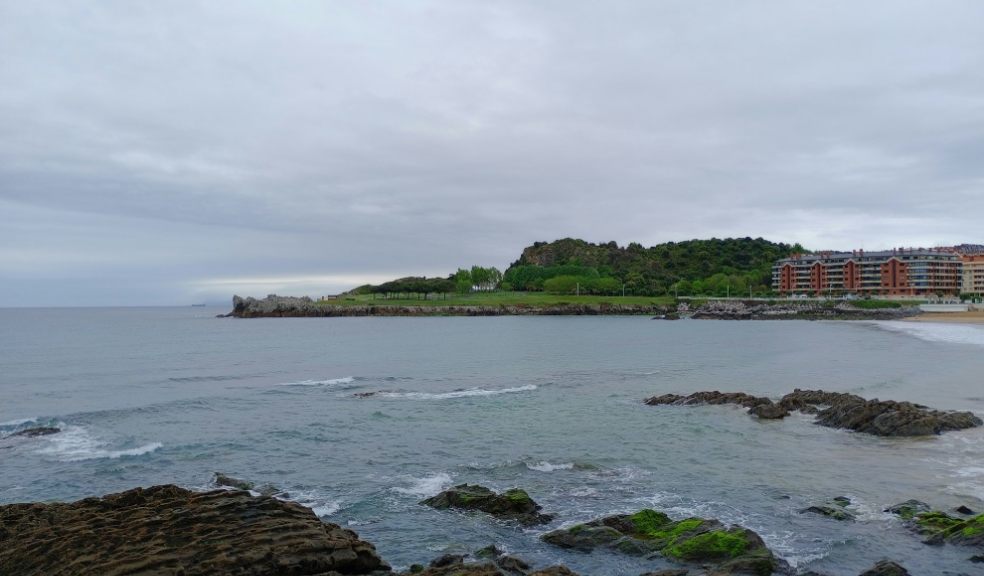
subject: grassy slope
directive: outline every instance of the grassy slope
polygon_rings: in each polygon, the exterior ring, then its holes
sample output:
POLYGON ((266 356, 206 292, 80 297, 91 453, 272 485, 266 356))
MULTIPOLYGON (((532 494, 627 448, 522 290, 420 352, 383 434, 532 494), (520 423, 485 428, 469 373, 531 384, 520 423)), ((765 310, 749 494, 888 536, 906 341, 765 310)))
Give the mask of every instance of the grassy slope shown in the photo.
POLYGON ((386 306, 497 306, 501 305, 516 306, 524 305, 541 307, 562 304, 591 304, 595 305, 604 303, 616 305, 668 305, 673 303, 673 297, 661 297, 598 295, 583 296, 547 294, 540 292, 495 292, 491 293, 448 294, 446 300, 440 295, 430 295, 428 300, 414 299, 385 299, 379 296, 374 300, 371 295, 346 296, 333 300, 318 301, 318 304, 329 306, 363 306, 367 305, 386 306))

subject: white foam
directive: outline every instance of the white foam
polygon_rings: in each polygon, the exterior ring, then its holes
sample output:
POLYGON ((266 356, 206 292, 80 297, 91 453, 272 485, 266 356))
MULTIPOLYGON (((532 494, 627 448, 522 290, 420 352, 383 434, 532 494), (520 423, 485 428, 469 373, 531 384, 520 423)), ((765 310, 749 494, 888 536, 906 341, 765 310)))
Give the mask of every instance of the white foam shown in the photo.
POLYGON ((289 490, 291 496, 286 499, 311 509, 318 517, 323 517, 330 516, 338 512, 342 506, 342 501, 326 498, 315 492, 289 490))
POLYGON ((402 398, 420 400, 437 400, 470 397, 489 396, 503 394, 533 391, 537 389, 537 385, 527 385, 518 387, 488 390, 484 389, 478 389, 458 390, 450 392, 440 393, 410 392, 380 392, 376 396, 391 398, 402 398))
POLYGON ((398 493, 420 497, 428 497, 433 496, 452 485, 452 477, 446 473, 442 472, 421 478, 412 479, 412 484, 408 487, 394 487, 392 490, 398 493))
POLYGON ((881 321, 873 323, 882 329, 911 336, 925 341, 947 343, 972 345, 984 348, 984 326, 957 324, 921 322, 887 321, 881 321))
POLYGON ((543 472, 552 472, 558 470, 570 470, 574 468, 574 463, 568 463, 554 464, 547 461, 541 461, 536 463, 526 463, 527 468, 531 470, 543 472))
POLYGON ((73 462, 97 459, 117 459, 123 457, 141 456, 155 451, 164 446, 159 442, 150 443, 134 448, 115 450, 109 450, 105 448, 106 442, 93 438, 86 429, 80 426, 65 426, 59 433, 44 437, 47 441, 46 445, 36 452, 41 455, 53 457, 58 460, 66 462, 73 462))
POLYGON ((17 419, 4 422, 0 422, 0 428, 15 428, 26 424, 38 422, 37 416, 33 418, 29 418, 17 419))
POLYGON ((307 380, 283 383, 277 385, 284 386, 336 386, 350 384, 355 381, 355 377, 343 377, 338 378, 319 380, 307 380))

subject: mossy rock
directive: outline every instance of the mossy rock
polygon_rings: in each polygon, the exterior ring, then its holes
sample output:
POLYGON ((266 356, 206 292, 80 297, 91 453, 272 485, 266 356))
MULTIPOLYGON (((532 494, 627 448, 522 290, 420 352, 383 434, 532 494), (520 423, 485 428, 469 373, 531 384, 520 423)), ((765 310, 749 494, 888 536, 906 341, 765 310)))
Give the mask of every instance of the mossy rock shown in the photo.
POLYGON ((550 515, 540 513, 541 507, 522 489, 514 488, 498 494, 488 488, 478 485, 460 484, 420 503, 439 509, 447 509, 452 508, 468 510, 478 510, 504 520, 513 520, 525 525, 532 525, 548 523, 554 518, 550 515))
POLYGON ((546 542, 563 547, 587 551, 603 548, 629 555, 649 555, 656 553, 677 561, 691 563, 729 565, 728 572, 770 575, 777 567, 779 562, 756 533, 740 526, 727 527, 717 520, 693 517, 675 521, 662 512, 644 508, 634 514, 610 516, 545 534, 542 538, 546 542))
POLYGON ((906 526, 911 530, 928 538, 924 541, 928 544, 940 544, 947 543, 966 546, 984 547, 984 513, 970 518, 958 518, 941 511, 927 510, 929 506, 917 501, 910 501, 886 510, 896 514, 906 521, 906 526), (912 506, 913 502, 920 506, 912 506))
POLYGON ((802 514, 814 514, 824 516, 839 521, 854 521, 855 517, 853 514, 846 510, 838 504, 831 506, 827 505, 813 506, 798 511, 802 514))

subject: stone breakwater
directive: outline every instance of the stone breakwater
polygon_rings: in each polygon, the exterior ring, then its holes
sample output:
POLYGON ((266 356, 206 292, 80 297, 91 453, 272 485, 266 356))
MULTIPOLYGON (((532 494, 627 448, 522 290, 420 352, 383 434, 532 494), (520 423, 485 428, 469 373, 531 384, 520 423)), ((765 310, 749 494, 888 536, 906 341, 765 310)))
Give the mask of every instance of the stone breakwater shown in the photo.
POLYGON ((643 401, 648 405, 675 405, 679 406, 733 404, 748 408, 748 413, 761 419, 782 419, 794 411, 816 415, 816 423, 823 426, 845 429, 880 436, 919 436, 936 434, 981 426, 984 421, 970 412, 932 410, 925 406, 908 402, 869 400, 854 394, 796 389, 775 402, 765 397, 758 397, 741 392, 725 393, 717 391, 698 392, 685 396, 674 394, 666 394, 649 398, 643 401))
POLYGON ((270 295, 262 299, 233 296, 233 311, 223 316, 243 318, 286 317, 354 317, 377 316, 502 316, 525 315, 646 315, 661 319, 674 320, 680 318, 731 320, 894 320, 916 315, 921 312, 915 307, 890 308, 873 310, 860 308, 848 302, 787 302, 775 303, 733 300, 723 301, 713 300, 695 305, 645 305, 610 303, 578 304, 573 303, 551 304, 473 305, 393 305, 385 302, 347 305, 317 302, 308 297, 289 297, 270 295))
MULTIPOLYGON (((350 530, 322 521, 307 507, 241 490, 192 491, 172 485, 161 485, 67 503, 35 503, 0 505, 0 574, 37 575, 184 575, 226 574, 284 576, 410 576, 578 576, 562 564, 537 568, 492 546, 467 554, 445 554, 426 565, 416 564, 397 574, 377 553, 375 547, 350 530)), ((658 562, 644 576, 707 576, 793 574, 793 569, 767 547, 760 535, 744 527, 696 517, 675 520, 659 510, 644 509, 632 514, 618 514, 542 533, 542 541, 562 549, 644 557, 658 562)), ((539 513, 539 506, 520 488, 497 494, 479 485, 459 486, 421 503, 454 513, 482 512, 521 527, 553 520, 539 513)), ((907 521, 903 529, 928 538, 925 543, 979 549, 984 535, 984 514, 963 519, 931 510, 929 505, 912 499, 888 510, 907 521)), ((882 559, 861 576, 907 576, 904 566, 882 559)), ((958 513, 969 516, 974 513, 963 507, 958 513)))
POLYGON ((233 310, 225 316, 241 318, 286 317, 354 317, 377 316, 488 316, 545 315, 665 315, 674 308, 656 305, 627 305, 611 303, 587 304, 528 305, 514 305, 454 306, 434 305, 420 306, 390 305, 382 301, 378 304, 354 305, 335 305, 316 302, 308 297, 286 297, 271 295, 263 299, 233 297, 233 310))
POLYGON ((869 309, 859 307, 849 302, 803 302, 787 301, 774 303, 755 301, 727 300, 710 300, 693 309, 691 318, 698 319, 741 320, 780 320, 784 319, 835 320, 894 320, 918 315, 922 312, 916 306, 893 308, 869 309))

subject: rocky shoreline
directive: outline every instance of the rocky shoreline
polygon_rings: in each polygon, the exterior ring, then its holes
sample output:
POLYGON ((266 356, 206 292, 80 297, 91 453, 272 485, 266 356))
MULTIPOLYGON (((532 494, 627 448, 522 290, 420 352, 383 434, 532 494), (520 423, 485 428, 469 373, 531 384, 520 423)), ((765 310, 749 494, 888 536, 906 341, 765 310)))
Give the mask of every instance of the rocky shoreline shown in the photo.
POLYGON ((873 309, 860 308, 848 302, 786 302, 776 303, 734 300, 723 301, 713 300, 694 305, 683 303, 676 305, 644 305, 611 303, 579 304, 572 303, 543 305, 526 304, 477 306, 445 305, 412 306, 387 304, 383 301, 378 304, 340 305, 314 301, 307 297, 289 297, 270 295, 262 299, 233 296, 233 310, 219 317, 250 318, 297 317, 366 317, 479 316, 640 315, 651 316, 655 319, 674 320, 682 318, 728 320, 895 320, 916 316, 922 312, 916 307, 873 309))
MULTIPOLYGON (((198 493, 175 485, 161 485, 67 503, 33 503, 0 505, 0 573, 24 575, 85 575, 162 574, 192 576, 209 574, 361 576, 578 576, 563 564, 537 568, 492 546, 463 555, 447 554, 397 573, 380 555, 374 546, 350 530, 322 520, 305 506, 252 491, 230 487, 198 493)), ((659 510, 643 509, 630 514, 616 514, 530 536, 560 549, 634 556, 654 560, 654 570, 641 576, 797 575, 753 530, 714 519, 693 517, 674 519, 659 510)), ((978 553, 972 562, 984 561, 984 516, 962 506, 953 515, 935 510, 921 501, 909 500, 885 510, 902 518, 899 538, 908 532, 928 545, 958 546, 978 553)), ((442 510, 483 514, 521 528, 553 521, 524 490, 514 488, 499 494, 479 485, 460 485, 419 503, 442 510)), ((873 559, 874 565, 860 576, 906 576, 905 567, 886 559, 873 559)), ((252 486, 248 483, 217 473, 213 485, 252 486)), ((851 502, 845 498, 834 498, 834 506, 844 508, 851 502)), ((803 575, 823 576, 815 572, 799 572, 803 575)))

